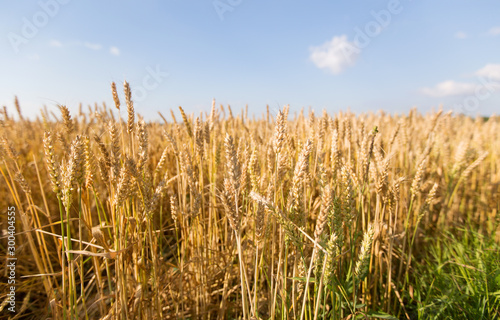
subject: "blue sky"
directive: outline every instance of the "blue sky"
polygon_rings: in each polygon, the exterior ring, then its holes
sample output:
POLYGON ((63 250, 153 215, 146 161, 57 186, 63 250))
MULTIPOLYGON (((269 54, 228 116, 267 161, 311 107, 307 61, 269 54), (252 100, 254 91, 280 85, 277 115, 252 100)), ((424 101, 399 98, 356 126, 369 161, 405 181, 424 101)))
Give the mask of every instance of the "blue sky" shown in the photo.
POLYGON ((443 104, 443 109, 470 114, 491 114, 500 109, 500 1, 473 1, 387 0, 381 1, 297 1, 226 0, 110 1, 40 0, 3 2, 0 14, 0 105, 6 105, 12 114, 14 95, 18 95, 24 114, 36 115, 43 105, 56 112, 56 104, 65 104, 74 111, 80 102, 86 105, 104 101, 112 106, 110 83, 114 81, 120 84, 125 80, 131 83, 136 110, 148 119, 155 119, 159 110, 167 117, 170 110, 182 105, 187 112, 209 111, 213 97, 220 104, 229 104, 236 113, 248 103, 250 112, 258 115, 265 111, 267 103, 274 111, 288 103, 293 111, 310 108, 332 112, 350 109, 355 112, 384 110, 393 113, 404 113, 414 106, 424 112, 443 104))

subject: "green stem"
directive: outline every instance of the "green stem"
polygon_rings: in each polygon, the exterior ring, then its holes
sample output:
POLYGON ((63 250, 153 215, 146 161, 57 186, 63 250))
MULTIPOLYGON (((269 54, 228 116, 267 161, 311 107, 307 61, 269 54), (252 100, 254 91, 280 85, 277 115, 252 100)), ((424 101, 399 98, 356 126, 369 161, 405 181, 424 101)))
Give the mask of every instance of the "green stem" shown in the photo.
POLYGON ((66 256, 65 243, 64 220, 64 216, 61 199, 59 193, 57 195, 59 206, 61 225, 61 230, 62 242, 61 240, 62 252, 61 259, 62 259, 61 263, 62 277, 62 295, 63 315, 63 319, 65 320, 67 319, 66 300, 66 294, 67 296, 66 287, 66 274, 65 270, 66 256))

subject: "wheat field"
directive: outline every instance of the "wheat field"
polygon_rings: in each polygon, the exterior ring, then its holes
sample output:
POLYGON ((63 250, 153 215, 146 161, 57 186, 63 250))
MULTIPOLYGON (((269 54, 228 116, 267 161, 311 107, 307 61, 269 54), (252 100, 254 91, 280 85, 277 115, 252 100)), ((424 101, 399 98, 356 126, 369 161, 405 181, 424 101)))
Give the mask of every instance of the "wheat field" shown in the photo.
MULTIPOLYGON (((4 213, 9 206, 16 206, 17 318, 88 319, 445 319, 447 312, 458 312, 456 319, 468 319, 475 305, 485 320, 500 318, 500 271, 498 251, 500 240, 500 117, 474 118, 441 111, 423 114, 414 109, 407 114, 393 115, 380 112, 363 114, 302 111, 289 114, 289 107, 249 117, 247 108, 237 113, 213 101, 210 114, 186 114, 181 107, 166 118, 159 112, 159 121, 144 121, 133 102, 127 82, 121 95, 113 82, 111 91, 115 106, 96 104, 73 114, 63 105, 57 114, 42 109, 37 119, 24 118, 17 97, 14 104, 16 113, 3 108, 1 124, 0 205, 4 213), (443 300, 453 283, 459 295, 455 300, 443 300), (445 277, 457 270, 458 276, 445 277)), ((7 270, 1 274, 0 317, 8 316, 7 270)), ((7 254, 7 214, 1 214, 2 256, 7 254)))

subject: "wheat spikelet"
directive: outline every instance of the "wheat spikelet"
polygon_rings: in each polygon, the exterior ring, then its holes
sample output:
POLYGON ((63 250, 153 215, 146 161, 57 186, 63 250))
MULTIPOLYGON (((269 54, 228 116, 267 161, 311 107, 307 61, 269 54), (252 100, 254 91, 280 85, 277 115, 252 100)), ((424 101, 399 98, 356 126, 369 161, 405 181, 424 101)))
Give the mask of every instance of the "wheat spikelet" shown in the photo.
POLYGON ((137 165, 133 158, 129 157, 126 157, 124 163, 125 161, 125 166, 127 170, 127 171, 133 178, 137 180, 139 177, 139 173, 137 169, 137 165))
POLYGON ((368 176, 370 164, 370 160, 373 153, 374 141, 377 132, 378 132, 376 127, 371 133, 370 135, 366 135, 364 140, 363 138, 363 143, 361 159, 361 166, 362 170, 360 174, 363 181, 368 181, 368 176))
POLYGON ((204 143, 203 127, 199 117, 197 117, 195 121, 194 132, 194 136, 196 153, 199 155, 200 159, 203 159, 204 143))
POLYGON ((173 149, 174 154, 178 156, 179 154, 179 152, 175 139, 166 131, 163 132, 164 135, 170 143, 171 145, 172 151, 173 149))
POLYGON ((253 191, 258 192, 259 190, 259 179, 260 169, 259 164, 257 160, 257 152, 256 148, 253 148, 251 156, 249 161, 248 168, 250 175, 250 177, 251 187, 253 191))
POLYGON ((218 141, 215 144, 215 166, 218 167, 221 163, 222 145, 223 144, 218 141))
POLYGON ((170 110, 171 116, 174 122, 174 124, 177 124, 177 122, 174 111, 171 109, 170 110))
POLYGON ((398 202, 399 202, 400 196, 400 184, 406 180, 406 178, 404 177, 400 177, 394 182, 392 188, 392 192, 394 196, 395 201, 398 202))
POLYGON ((239 183, 242 192, 248 191, 249 183, 249 168, 248 170, 249 162, 249 146, 242 137, 240 140, 237 156, 238 161, 241 165, 239 183))
MULTIPOLYGON (((325 262, 325 267, 324 278, 328 282, 330 282, 335 269, 336 263, 336 262, 335 258, 338 252, 337 247, 337 235, 333 232, 332 232, 329 237, 326 247, 327 251, 327 256, 325 262)), ((315 267, 318 269, 319 264, 315 267)))
POLYGON ((372 152, 375 163, 375 167, 378 171, 382 171, 383 162, 384 158, 383 152, 384 148, 382 139, 381 139, 380 135, 376 137, 373 148, 373 152, 372 152))
POLYGON ((330 126, 332 129, 332 133, 335 129, 337 132, 338 135, 338 132, 341 132, 341 128, 340 125, 341 125, 340 121, 339 116, 335 116, 334 118, 330 118, 330 126))
POLYGON ((229 183, 231 192, 236 193, 239 191, 240 186, 240 182, 241 170, 238 160, 234 144, 233 139, 229 134, 226 134, 225 141, 225 146, 227 165, 229 183))
POLYGON ((305 144, 300 155, 295 168, 293 181, 293 185, 296 186, 300 181, 305 179, 308 173, 309 169, 309 157, 312 151, 313 145, 312 140, 308 139, 305 144))
POLYGON ((308 119, 307 126, 309 130, 309 136, 314 138, 315 136, 316 138, 315 127, 315 117, 314 110, 310 110, 308 119))
POLYGON ((105 166, 105 170, 108 171, 111 167, 112 163, 111 158, 107 149, 100 136, 96 135, 94 135, 94 139, 98 145, 99 148, 102 154, 105 166))
POLYGON ((404 121, 400 120, 397 123, 396 128, 395 128, 393 133, 389 141, 389 145, 388 150, 393 150, 393 146, 396 139, 400 130, 401 126, 403 122, 404 121))
POLYGON ((215 105, 216 105, 215 97, 212 101, 211 111, 210 114, 208 122, 209 124, 209 130, 211 131, 213 130, 217 120, 217 113, 215 105))
POLYGON ((376 188, 376 192, 381 195, 384 196, 386 195, 388 188, 387 189, 388 183, 388 176, 390 159, 388 156, 387 158, 383 160, 380 170, 380 174, 377 181, 376 188))
MULTIPOLYGON (((147 205, 151 206, 152 202, 151 202, 155 194, 156 190, 153 186, 152 176, 151 175, 151 171, 149 170, 145 170, 141 175, 141 179, 139 179, 139 183, 141 194, 144 200, 143 200, 146 207, 140 209, 143 209, 143 213, 151 213, 147 205)), ((160 180, 160 183, 157 185, 157 189, 162 183, 160 180)))
POLYGON ((160 172, 163 168, 166 162, 168 153, 168 147, 165 147, 157 164, 155 169, 154 176, 154 181, 157 181, 157 177, 159 176, 160 172))
POLYGON ((146 125, 143 119, 138 122, 137 131, 137 133, 139 141, 139 159, 137 165, 139 172, 143 172, 145 168, 145 165, 148 159, 148 134, 146 129, 146 125))
POLYGON ((112 82, 111 85, 113 99, 115 106, 119 111, 120 109, 120 102, 117 91, 116 84, 115 82, 112 82))
POLYGON ((61 112, 65 129, 67 134, 70 135, 74 130, 74 124, 71 118, 70 112, 69 111, 67 107, 63 105, 60 105, 59 107, 61 112))
POLYGON ((234 196, 234 191, 229 179, 224 179, 224 190, 221 194, 222 203, 226 213, 226 216, 232 229, 238 233, 240 229, 240 218, 235 208, 235 204, 233 200, 234 196))
POLYGON ((326 111, 327 110, 323 110, 323 116, 320 118, 318 134, 318 151, 322 156, 326 132, 327 132, 328 122, 326 111))
POLYGON ((276 155, 278 155, 277 167, 276 172, 277 170, 276 181, 276 185, 277 185, 281 184, 286 173, 289 167, 289 158, 284 154, 286 153, 282 152, 276 155))
POLYGON ((317 219, 314 234, 315 241, 319 241, 325 229, 330 213, 333 208, 333 191, 329 185, 326 185, 323 191, 321 199, 321 209, 317 219))
POLYGON ((174 222, 174 226, 175 225, 177 229, 177 226, 179 210, 177 203, 177 199, 175 195, 171 195, 173 196, 170 196, 170 202, 171 216, 174 222))
POLYGON ((240 228, 240 219, 239 212, 237 209, 237 199, 240 187, 241 170, 234 144, 233 139, 229 134, 226 134, 225 141, 227 176, 224 180, 224 191, 222 192, 221 199, 226 212, 227 217, 232 229, 238 233, 240 228))
POLYGON ((48 129, 49 124, 48 117, 49 117, 48 113, 46 109, 40 109, 40 111, 42 119, 43 127, 46 132, 48 129))
POLYGON ((23 122, 24 120, 21 110, 20 104, 17 96, 15 96, 14 102, 16 110, 18 114, 20 121, 23 122))
POLYGON ((466 159, 466 156, 469 150, 469 143, 466 141, 461 141, 458 146, 454 157, 454 164, 452 168, 452 172, 455 173, 459 171, 464 167, 466 159))
POLYGON ((434 183, 433 186, 430 191, 426 200, 426 204, 430 206, 431 205, 432 205, 436 197, 438 188, 439 187, 438 183, 434 183))
POLYGON ((301 194, 300 189, 302 183, 305 179, 308 173, 309 169, 309 157, 312 151, 312 141, 308 139, 305 144, 297 162, 295 168, 294 175, 292 181, 292 186, 289 193, 288 200, 288 205, 289 211, 292 215, 292 219, 302 227, 305 223, 305 216, 301 214, 303 210, 301 206, 299 201, 301 194))
POLYGON ((288 104, 284 106, 283 111, 284 118, 285 120, 288 119, 289 110, 290 106, 288 104))
POLYGON ((439 117, 440 117, 443 111, 442 109, 433 115, 433 116, 430 122, 429 128, 428 132, 426 136, 429 138, 431 134, 435 131, 436 126, 438 122, 439 117))
POLYGON ((69 212, 72 203, 74 187, 73 184, 74 176, 72 176, 71 167, 73 167, 69 164, 68 164, 63 161, 61 164, 62 180, 61 186, 62 200, 63 204, 66 209, 67 212, 69 212))
POLYGON ((53 188, 54 193, 58 194, 60 190, 60 183, 61 179, 60 175, 59 170, 54 152, 54 148, 53 144, 52 135, 50 132, 44 132, 44 147, 46 164, 47 168, 53 188))
POLYGON ((353 218, 354 209, 353 198, 352 171, 348 167, 344 165, 341 169, 341 174, 342 196, 342 215, 348 220, 353 218))
MULTIPOLYGON (((305 260, 304 263, 296 256, 298 261, 297 266, 298 277, 301 278, 305 278, 307 274, 305 264, 305 260)), ((305 288, 305 282, 301 281, 300 280, 297 284, 297 294, 296 301, 300 301, 301 298, 305 288)))
POLYGON ((2 137, 2 144, 4 149, 7 154, 12 160, 16 160, 19 158, 19 154, 18 153, 14 147, 11 142, 4 137, 2 137))
POLYGON ((203 134, 205 141, 204 145, 206 149, 205 152, 207 152, 210 142, 210 134, 211 130, 208 122, 205 122, 204 126, 203 127, 203 134))
POLYGON ((85 185, 88 189, 92 186, 94 177, 95 167, 94 157, 93 157, 91 148, 90 143, 90 139, 87 135, 83 138, 84 142, 83 141, 84 145, 85 167, 85 185))
POLYGON ((192 164, 192 160, 191 156, 187 150, 187 146, 184 146, 184 150, 181 151, 181 170, 186 174, 187 178, 187 182, 192 196, 194 200, 192 210, 194 214, 198 213, 200 203, 201 199, 201 195, 199 193, 197 186, 197 182, 195 178, 192 164))
POLYGON ((192 138, 193 138, 193 133, 191 125, 188 118, 183 109, 180 105, 179 108, 179 109, 181 113, 182 118, 189 136, 192 138))
POLYGON ((130 174, 129 169, 128 171, 126 167, 122 167, 120 171, 120 173, 114 202, 116 206, 120 206, 130 194, 130 174))
POLYGON ((357 260, 354 273, 357 277, 357 281, 361 281, 367 276, 369 263, 370 259, 370 252, 374 234, 374 226, 370 223, 367 230, 364 234, 362 243, 360 251, 358 255, 358 260, 357 260))
POLYGON ((352 144, 352 130, 351 123, 350 119, 346 117, 343 120, 344 133, 343 134, 346 141, 347 147, 348 145, 349 149, 352 144))
POLYGON ((108 181, 109 179, 109 171, 107 167, 106 166, 106 161, 102 158, 100 158, 97 163, 98 163, 99 171, 101 175, 102 180, 104 181, 108 181))
POLYGON ((425 169, 426 163, 427 163, 430 151, 430 145, 427 145, 427 146, 422 155, 414 178, 411 185, 411 199, 413 200, 420 189, 420 183, 423 177, 425 169))
MULTIPOLYGON (((331 169, 334 174, 335 174, 340 167, 341 159, 342 155, 339 146, 339 140, 338 129, 334 128, 332 136, 331 157, 330 155, 331 169)), ((338 125, 338 118, 336 122, 338 125)))
POLYGON ((166 187, 166 181, 162 180, 158 185, 156 188, 154 193, 150 200, 149 209, 149 213, 150 215, 157 211, 162 195, 166 187))
POLYGON ((275 143, 276 169, 277 173, 278 181, 282 179, 289 165, 289 159, 286 153, 285 148, 285 142, 287 137, 285 129, 283 122, 283 129, 284 130, 280 129, 280 134, 276 138, 275 143))
POLYGON ((23 174, 20 171, 15 174, 15 179, 19 184, 21 188, 26 194, 30 194, 31 193, 31 189, 25 178, 23 174))
POLYGON ((67 141, 63 134, 61 132, 57 132, 56 135, 57 140, 59 141, 63 149, 64 153, 68 154, 69 152, 70 154, 70 146, 67 141))
MULTIPOLYGON (((359 147, 360 143, 360 139, 363 139, 361 143, 365 141, 364 145, 361 145, 362 154, 366 153, 367 151, 368 141, 369 135, 368 137, 365 133, 365 118, 360 118, 359 120, 358 118, 359 124, 359 128, 358 133, 356 136, 356 143, 359 147), (366 140, 366 141, 363 140, 367 139, 366 140)), ((364 157, 360 157, 361 159, 364 157)))
POLYGON ((279 155, 282 151, 286 136, 286 119, 283 112, 280 110, 277 116, 276 121, 275 130, 275 134, 273 140, 273 144, 275 153, 279 155))
POLYGON ((74 190, 74 187, 76 184, 81 185, 83 178, 84 169, 83 166, 83 151, 82 144, 80 136, 77 136, 72 144, 68 162, 64 162, 61 164, 62 178, 62 192, 63 204, 68 212, 69 212, 72 202, 74 190))
POLYGON ((113 179, 117 179, 119 174, 120 168, 120 144, 119 133, 113 121, 110 121, 108 127, 109 125, 109 130, 111 141, 111 155, 110 159, 113 175, 113 179))
POLYGON ((483 160, 488 156, 488 152, 484 152, 472 163, 461 173, 461 177, 464 179, 466 179, 472 171, 475 168, 480 165, 483 160))
POLYGON ((9 122, 10 120, 10 118, 7 111, 7 107, 5 106, 3 106, 2 111, 3 116, 4 114, 5 121, 9 122))
POLYGON ((265 235, 265 206, 258 202, 255 217, 255 230, 256 238, 258 242, 262 241, 265 235))
POLYGON ((127 126, 127 130, 128 134, 132 134, 134 132, 135 118, 135 113, 132 99, 130 86, 128 82, 124 81, 124 90, 127 107, 128 119, 127 126))
POLYGON ((84 174, 85 170, 84 163, 84 147, 81 136, 77 135, 71 146, 71 151, 69 161, 68 163, 70 180, 71 180, 71 184, 75 184, 80 185, 83 183, 84 174))

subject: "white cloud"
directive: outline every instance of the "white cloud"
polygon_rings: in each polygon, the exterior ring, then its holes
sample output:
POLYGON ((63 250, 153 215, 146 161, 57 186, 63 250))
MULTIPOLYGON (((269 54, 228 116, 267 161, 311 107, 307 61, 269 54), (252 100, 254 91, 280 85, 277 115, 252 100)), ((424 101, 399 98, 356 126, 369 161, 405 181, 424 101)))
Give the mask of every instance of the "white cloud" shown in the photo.
POLYGON ((52 39, 49 43, 50 46, 55 47, 62 47, 63 45, 60 41, 56 40, 53 39, 53 41, 52 39))
POLYGON ((100 50, 102 46, 99 44, 87 42, 84 42, 83 45, 87 48, 94 50, 100 50))
POLYGON ((494 27, 489 30, 488 33, 493 36, 495 36, 500 35, 500 26, 496 27, 494 27))
POLYGON ((459 31, 460 32, 456 32, 454 36, 455 38, 459 39, 463 39, 467 38, 467 34, 465 32, 459 31))
POLYGON ((477 71, 475 74, 477 76, 489 78, 493 80, 497 80, 500 81, 500 64, 489 64, 477 71))
MULTIPOLYGON (((64 44, 58 40, 52 39, 52 40, 48 42, 51 47, 61 47, 65 46, 76 47, 82 47, 93 50, 97 51, 102 49, 102 45, 98 43, 94 43, 86 41, 87 42, 77 41, 71 41, 64 44)), ((119 48, 115 46, 110 46, 109 49, 109 53, 116 56, 119 56, 121 52, 119 48)))
POLYGON ((422 88, 421 91, 424 94, 433 97, 443 97, 465 95, 469 95, 475 92, 476 85, 472 83, 464 83, 456 82, 452 80, 448 80, 437 84, 437 85, 431 88, 422 88))
POLYGON ((338 74, 342 72, 347 68, 354 65, 359 55, 360 49, 352 42, 348 42, 346 34, 341 36, 336 36, 331 40, 326 42, 320 46, 312 47, 310 49, 310 60, 319 68, 328 70, 334 74, 338 74))
POLYGON ((115 47, 116 46, 111 46, 109 51, 110 53, 111 54, 117 56, 121 55, 120 54, 120 52, 119 48, 115 47))

